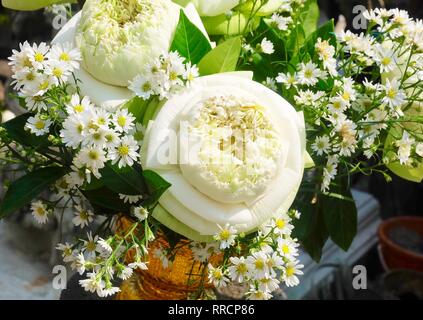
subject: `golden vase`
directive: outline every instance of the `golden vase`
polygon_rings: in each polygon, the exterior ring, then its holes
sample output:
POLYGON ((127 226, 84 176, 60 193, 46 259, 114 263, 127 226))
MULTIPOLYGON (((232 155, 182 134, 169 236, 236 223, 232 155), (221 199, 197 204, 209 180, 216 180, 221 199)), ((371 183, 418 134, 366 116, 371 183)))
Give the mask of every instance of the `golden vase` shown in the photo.
MULTIPOLYGON (((207 289, 213 289, 207 280, 207 266, 199 262, 194 261, 192 251, 189 246, 190 240, 181 240, 175 247, 172 262, 166 269, 163 265, 162 262, 154 253, 157 248, 165 249, 169 248, 169 244, 164 235, 160 232, 149 245, 148 252, 148 270, 143 270, 137 269, 133 276, 129 279, 123 282, 120 288, 121 292, 117 295, 116 299, 121 300, 186 300, 195 294, 203 292, 207 289)), ((128 230, 133 223, 127 218, 122 218, 117 229, 128 230)), ((215 262, 221 257, 213 256, 210 261, 215 262)), ((128 263, 132 258, 129 254, 128 263)))

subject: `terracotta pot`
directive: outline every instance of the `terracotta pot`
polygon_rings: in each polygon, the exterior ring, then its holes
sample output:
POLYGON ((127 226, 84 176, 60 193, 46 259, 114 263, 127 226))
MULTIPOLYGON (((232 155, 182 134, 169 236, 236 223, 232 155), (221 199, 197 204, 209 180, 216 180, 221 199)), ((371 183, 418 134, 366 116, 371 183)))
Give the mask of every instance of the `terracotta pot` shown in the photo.
POLYGON ((382 252, 386 265, 390 269, 408 269, 420 271, 423 271, 423 255, 402 247, 394 242, 390 237, 391 230, 395 228, 401 227, 418 232, 423 238, 423 218, 406 216, 388 219, 380 224, 378 234, 382 252))

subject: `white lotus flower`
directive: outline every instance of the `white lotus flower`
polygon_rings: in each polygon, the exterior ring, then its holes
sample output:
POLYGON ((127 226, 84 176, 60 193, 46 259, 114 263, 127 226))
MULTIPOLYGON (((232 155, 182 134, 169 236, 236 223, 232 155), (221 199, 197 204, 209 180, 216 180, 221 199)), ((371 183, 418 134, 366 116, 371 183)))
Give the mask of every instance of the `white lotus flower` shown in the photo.
MULTIPOLYGON (((90 97, 94 104, 108 108, 115 108, 121 105, 133 96, 132 92, 126 88, 128 84, 126 80, 132 80, 135 74, 139 74, 141 65, 140 61, 148 62, 154 60, 161 53, 168 50, 173 36, 174 30, 179 18, 179 6, 172 3, 164 6, 169 9, 169 15, 164 15, 165 22, 155 16, 151 23, 156 20, 162 22, 163 26, 155 31, 147 29, 143 37, 134 38, 133 32, 141 32, 134 26, 130 26, 119 28, 110 21, 114 20, 104 15, 104 20, 96 19, 92 21, 91 28, 86 20, 90 13, 86 13, 82 19, 82 11, 78 13, 61 29, 52 42, 61 44, 72 43, 73 45, 80 44, 86 39, 91 41, 97 34, 104 34, 101 38, 97 37, 98 43, 97 49, 100 53, 96 52, 95 60, 90 55, 92 48, 87 41, 82 47, 83 61, 81 69, 75 71, 75 76, 80 80, 79 84, 82 94, 90 97), (103 22, 108 21, 124 34, 128 33, 131 44, 125 47, 124 43, 117 40, 115 36, 118 31, 113 32, 112 27, 103 22), (121 49, 112 54, 103 55, 111 45, 121 49), (134 61, 134 49, 139 56, 139 61, 134 61), (158 30, 164 34, 156 34, 158 30), (95 25, 97 29, 91 29, 95 25), (158 55, 154 56, 158 51, 158 55)), ((184 8, 184 12, 191 21, 208 37, 200 18, 194 6, 191 4, 184 8)), ((152 2, 156 6, 163 2, 171 2, 166 0, 155 1, 139 0, 137 2, 142 3, 152 2)), ((92 0, 85 2, 88 9, 100 0, 92 0)), ((149 18, 138 23, 139 27, 148 23, 149 18)), ((113 1, 109 0, 105 2, 120 3, 124 1, 113 1)), ((136 0, 124 0, 128 3, 136 0)), ((91 9, 95 13, 95 8, 91 9)))
MULTIPOLYGON (((161 214, 161 219, 169 219, 175 230, 175 219, 181 223, 186 236, 191 236, 186 232, 187 227, 201 235, 213 235, 220 230, 218 226, 231 225, 240 232, 252 231, 278 213, 287 211, 295 198, 303 175, 305 152, 305 132, 303 115, 297 113, 294 108, 275 92, 258 83, 246 78, 233 73, 208 76, 194 80, 191 87, 173 97, 165 103, 154 121, 150 121, 146 134, 143 147, 143 167, 155 171, 173 185, 163 195, 158 203, 172 216, 168 218, 161 214)), ((165 226, 168 221, 161 221, 165 226)))
POLYGON ((146 65, 152 57, 157 57, 163 52, 168 51, 173 38, 173 35, 179 20, 179 7, 169 0, 125 0, 119 1, 105 0, 89 0, 84 4, 76 38, 76 42, 82 53, 84 68, 92 75, 99 80, 113 85, 125 87, 136 75, 142 73, 146 65))

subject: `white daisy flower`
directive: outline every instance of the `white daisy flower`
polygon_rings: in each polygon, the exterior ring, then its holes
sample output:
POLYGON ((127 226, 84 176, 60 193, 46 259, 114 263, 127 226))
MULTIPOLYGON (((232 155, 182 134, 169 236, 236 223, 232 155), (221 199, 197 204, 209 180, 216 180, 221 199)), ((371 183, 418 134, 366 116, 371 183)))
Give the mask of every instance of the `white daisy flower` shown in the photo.
POLYGON ((292 22, 292 18, 288 16, 289 17, 285 17, 276 13, 274 13, 270 18, 272 23, 275 24, 280 31, 286 31, 288 28, 289 24, 293 23, 292 22))
POLYGON ((14 89, 19 91, 22 87, 33 87, 38 85, 40 80, 41 74, 36 70, 32 68, 28 68, 27 67, 20 69, 17 71, 12 75, 12 79, 14 79, 11 83, 14 87, 13 86, 14 89))
POLYGON ((48 109, 47 103, 46 102, 43 96, 27 96, 29 97, 25 97, 25 104, 27 107, 29 111, 35 111, 39 112, 44 110, 44 111, 48 109))
POLYGON ((119 198, 124 201, 124 203, 134 204, 141 201, 143 198, 143 196, 141 195, 131 195, 119 194, 119 198))
POLYGON ((277 91, 277 88, 275 79, 270 77, 266 77, 266 79, 264 83, 265 86, 274 91, 277 91))
POLYGON ((340 96, 335 96, 337 97, 332 97, 330 98, 330 102, 327 106, 329 111, 333 114, 334 113, 342 113, 345 111, 349 104, 349 101, 346 101, 345 99, 340 96))
POLYGON ((113 286, 107 287, 106 285, 106 287, 97 292, 99 296, 99 297, 106 298, 104 297, 112 296, 121 291, 119 287, 111 287, 113 286))
POLYGON ((93 126, 97 126, 102 129, 104 130, 109 129, 109 126, 111 122, 111 113, 105 109, 101 108, 95 108, 95 112, 92 114, 92 118, 91 121, 93 126))
POLYGON ((272 294, 269 292, 267 291, 257 290, 253 286, 247 294, 247 299, 250 300, 269 300, 272 298, 272 294))
POLYGON ((261 279, 267 277, 269 277, 271 272, 267 263, 269 257, 265 252, 261 251, 257 252, 252 253, 252 255, 247 257, 247 262, 251 277, 255 279, 261 279))
MULTIPOLYGON (((104 134, 105 142, 104 146, 108 149, 113 149, 117 147, 120 143, 120 141, 119 134, 114 131, 109 129, 110 130, 105 130, 104 134)), ((139 143, 138 144, 139 146, 139 143)))
POLYGON ((398 59, 394 51, 391 50, 387 48, 385 48, 381 45, 377 46, 376 54, 374 58, 375 60, 378 64, 380 68, 380 72, 383 73, 391 72, 392 71, 396 68, 398 59))
POLYGON ((320 156, 324 154, 324 153, 327 154, 330 150, 331 145, 330 144, 330 140, 328 136, 324 135, 325 136, 316 137, 315 141, 312 145, 311 147, 314 152, 318 155, 320 156))
POLYGON ((65 64, 70 69, 79 69, 79 63, 82 59, 79 49, 73 47, 72 43, 66 43, 62 44, 54 44, 51 48, 47 56, 49 60, 57 61, 65 64))
POLYGON ((45 63, 47 59, 47 54, 50 49, 50 47, 44 42, 43 42, 38 45, 34 43, 29 49, 29 58, 32 63, 33 67, 36 69, 42 69, 45 67, 45 63))
POLYGON ((75 149, 79 147, 85 138, 86 119, 81 116, 73 115, 66 118, 63 123, 63 128, 60 132, 60 137, 62 138, 62 142, 67 146, 75 149))
POLYGON ((83 244, 82 251, 86 254, 87 254, 89 258, 91 258, 95 257, 96 248, 96 244, 99 238, 98 235, 93 236, 91 231, 87 232, 87 239, 85 240, 83 240, 83 244))
POLYGON ((38 78, 37 76, 36 81, 30 85, 28 85, 22 88, 20 92, 20 96, 26 97, 31 96, 41 96, 45 94, 49 89, 57 83, 57 80, 56 80, 51 76, 45 73, 39 73, 38 78))
POLYGON ((40 114, 36 114, 35 116, 28 118, 27 122, 25 126, 31 133, 36 135, 37 136, 42 136, 50 132, 49 131, 49 130, 52 123, 53 122, 48 119, 42 119, 40 118, 40 114))
POLYGON ((74 163, 77 168, 81 168, 85 167, 89 169, 96 177, 100 177, 99 170, 105 167, 105 163, 107 160, 104 151, 100 149, 93 147, 83 147, 74 159, 74 163))
POLYGON ((76 212, 73 214, 75 215, 72 221, 75 226, 80 226, 81 229, 88 225, 93 221, 94 213, 90 210, 85 209, 80 206, 81 205, 76 205, 75 208, 76 212))
POLYGON ((281 256, 288 259, 289 260, 293 260, 297 255, 298 257, 298 250, 299 244, 293 240, 288 238, 279 238, 278 241, 278 250, 281 256))
POLYGON ((66 110, 68 114, 81 114, 90 109, 93 107, 88 96, 86 96, 81 99, 79 95, 77 94, 73 94, 70 101, 66 106, 66 110))
POLYGON ((39 224, 45 224, 48 220, 49 211, 47 208, 47 206, 40 201, 36 201, 31 203, 31 211, 34 218, 39 224))
POLYGON ((143 262, 139 261, 138 262, 134 262, 129 264, 128 266, 133 269, 148 270, 147 264, 143 262))
POLYGON ((74 260, 74 254, 75 252, 72 245, 68 243, 63 244, 59 243, 56 247, 57 250, 62 251, 62 257, 64 262, 70 262, 74 260))
POLYGON ((135 118, 129 113, 127 109, 121 109, 116 112, 113 116, 113 124, 115 125, 115 129, 118 133, 119 132, 127 133, 134 128, 134 124, 135 118))
POLYGON ((304 273, 299 269, 301 269, 305 266, 301 264, 297 264, 300 262, 298 260, 293 262, 288 262, 283 269, 283 272, 282 279, 288 287, 293 287, 298 285, 299 284, 299 280, 297 276, 297 275, 301 275, 304 273))
POLYGON ((57 85, 60 83, 65 83, 68 79, 71 74, 71 70, 70 70, 68 65, 62 62, 51 60, 53 61, 48 61, 45 68, 45 73, 49 75, 54 79, 56 80, 54 84, 57 85))
POLYGON ((99 128, 95 128, 97 129, 88 129, 85 137, 83 143, 83 145, 94 146, 94 147, 103 148, 105 147, 107 143, 107 139, 106 135, 110 134, 111 130, 107 129, 99 128))
POLYGON ((226 224, 225 227, 218 226, 220 230, 214 237, 215 241, 220 241, 220 249, 225 249, 231 247, 235 242, 235 240, 237 235, 237 231, 234 227, 229 225, 230 224, 226 224))
POLYGON ((131 136, 124 136, 117 147, 109 151, 109 157, 112 161, 113 164, 118 163, 119 168, 127 166, 132 166, 139 157, 138 149, 139 151, 139 146, 136 140, 131 136))
POLYGON ((26 68, 34 68, 34 66, 30 58, 30 55, 32 51, 32 48, 30 44, 26 41, 24 43, 20 43, 19 46, 19 51, 14 49, 12 51, 12 56, 8 58, 10 60, 9 65, 11 65, 13 73, 19 72, 21 69, 26 68))
POLYGON ((123 280, 127 280, 128 279, 132 276, 133 272, 133 269, 130 267, 125 267, 118 273, 118 277, 123 280))
POLYGON ((84 290, 91 293, 100 292, 104 287, 104 283, 101 279, 101 277, 94 272, 87 274, 88 278, 87 279, 79 280, 79 283, 84 290))
POLYGON ((148 210, 141 206, 133 208, 133 213, 136 218, 140 221, 143 221, 148 218, 149 213, 148 210))
POLYGON ((318 80, 326 78, 326 72, 319 69, 317 65, 310 61, 311 62, 305 63, 301 63, 300 67, 300 71, 298 73, 298 80, 300 84, 305 85, 312 86, 318 83, 318 80))
POLYGON ((209 276, 208 274, 209 282, 211 283, 217 288, 226 287, 229 280, 224 273, 221 267, 213 267, 210 263, 208 266, 208 270, 209 276))
POLYGON ((291 223, 292 219, 285 213, 278 213, 271 221, 271 228, 274 228, 274 233, 282 236, 283 235, 290 235, 293 229, 293 225, 291 223))
POLYGON ((152 81, 153 80, 151 76, 137 75, 129 84, 128 89, 129 89, 135 93, 135 95, 145 100, 149 100, 151 96, 155 95, 154 89, 152 81))
POLYGON ((188 62, 185 66, 185 70, 182 76, 184 77, 182 78, 188 82, 188 84, 192 82, 195 78, 199 77, 199 70, 197 66, 195 65, 191 65, 191 62, 188 62))
POLYGON ((232 281, 237 281, 240 283, 245 282, 248 277, 249 271, 248 267, 247 262, 244 257, 240 256, 242 257, 230 257, 229 259, 231 263, 231 265, 228 269, 229 276, 232 281))
POLYGON ((404 92, 400 88, 400 83, 395 79, 391 81, 388 78, 386 81, 385 90, 385 94, 383 98, 382 97, 382 102, 387 104, 392 108, 396 109, 394 108, 401 107, 406 101, 406 96, 404 92))
POLYGON ((280 281, 277 279, 273 277, 268 277, 258 280, 259 285, 258 286, 259 291, 268 292, 272 292, 278 289, 279 289, 279 287, 280 281))
POLYGON ((408 132, 404 131, 401 139, 395 142, 395 143, 398 148, 398 152, 397 156, 400 163, 404 165, 408 164, 408 163, 410 159, 412 146, 415 144, 415 139, 411 138, 408 132))
POLYGON ((296 73, 292 74, 290 73, 285 74, 283 73, 279 73, 275 80, 276 80, 277 83, 282 83, 288 89, 289 89, 293 86, 295 86, 298 82, 298 78, 296 73))
POLYGON ((261 41, 260 48, 262 53, 267 54, 269 55, 274 53, 275 52, 274 48, 274 44, 269 40, 266 38, 265 38, 261 41))
POLYGON ((81 253, 77 254, 77 255, 73 265, 78 273, 81 275, 82 275, 85 273, 86 267, 86 263, 84 255, 81 253))
POLYGON ((96 245, 96 250, 100 255, 100 256, 104 258, 108 258, 113 252, 113 250, 109 243, 108 244, 108 240, 106 240, 100 237, 96 245))

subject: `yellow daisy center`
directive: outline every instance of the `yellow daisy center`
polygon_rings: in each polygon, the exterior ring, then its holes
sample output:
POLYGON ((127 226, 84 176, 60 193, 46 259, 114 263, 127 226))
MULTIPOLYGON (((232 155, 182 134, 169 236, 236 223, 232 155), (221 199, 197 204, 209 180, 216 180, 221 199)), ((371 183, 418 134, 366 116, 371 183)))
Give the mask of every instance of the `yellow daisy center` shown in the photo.
POLYGON ((230 238, 230 234, 229 230, 225 230, 227 229, 223 230, 220 234, 220 238, 223 240, 228 240, 230 238))
POLYGON ((286 223, 283 219, 277 219, 276 221, 276 225, 278 229, 283 229, 285 227, 286 223))
POLYGON ((123 145, 118 148, 118 152, 120 156, 127 156, 129 153, 129 147, 127 145, 123 145))
POLYGON ((70 57, 68 53, 64 52, 59 56, 59 59, 62 61, 69 61, 70 59, 70 57))
POLYGON ((98 160, 99 158, 99 154, 95 151, 93 150, 88 153, 89 158, 93 160, 98 160))
POLYGON ((262 259, 258 259, 255 261, 255 265, 256 269, 261 270, 265 267, 265 263, 262 259))
POLYGON ((287 267, 286 270, 286 275, 289 277, 295 274, 295 269, 292 267, 287 267))
POLYGON ((118 125, 122 127, 124 127, 126 125, 126 121, 127 121, 126 117, 123 116, 119 116, 117 120, 118 125))
POLYGON ((34 60, 38 62, 43 62, 44 60, 44 55, 41 53, 37 52, 34 56, 34 60))
POLYGON ((40 120, 35 123, 35 128, 39 130, 41 130, 45 128, 45 122, 40 120))
POLYGON ((84 111, 84 107, 80 104, 78 104, 73 107, 73 108, 76 113, 80 113, 84 111))

